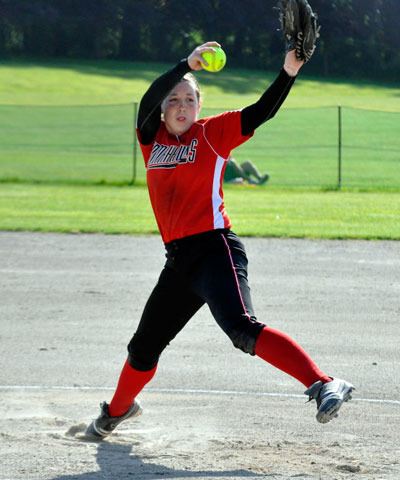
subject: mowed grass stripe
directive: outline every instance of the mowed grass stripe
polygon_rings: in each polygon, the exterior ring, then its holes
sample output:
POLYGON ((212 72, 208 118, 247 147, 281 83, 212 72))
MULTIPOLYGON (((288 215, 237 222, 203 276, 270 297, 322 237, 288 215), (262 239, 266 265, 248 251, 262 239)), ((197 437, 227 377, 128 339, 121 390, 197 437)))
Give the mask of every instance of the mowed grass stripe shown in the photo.
MULTIPOLYGON (((135 62, 124 62, 108 60, 93 61, 61 60, 56 61, 2 60, 0 67, 0 104, 15 105, 80 105, 113 104, 128 103, 139 100, 150 83, 159 75, 172 67, 172 63, 167 64, 135 62)), ((391 111, 400 111, 400 88, 398 84, 376 83, 330 78, 315 78, 309 77, 307 65, 302 71, 285 105, 291 107, 314 107, 342 105, 368 109, 391 111)), ((256 100, 263 91, 277 75, 279 71, 271 72, 230 68, 229 59, 227 66, 217 74, 203 72, 197 73, 205 99, 205 105, 209 108, 240 108, 256 100)))
MULTIPOLYGON (((0 107, 0 181, 11 179, 30 181, 93 183, 129 183, 133 176, 134 126, 132 105, 100 107, 0 107)), ((252 139, 234 151, 234 155, 240 161, 251 159, 261 171, 270 173, 270 185, 287 186, 310 186, 331 187, 336 185, 338 176, 337 108, 314 109, 283 109, 276 118, 259 128, 252 139)), ((350 187, 400 188, 400 137, 397 133, 400 114, 374 112, 346 109, 343 113, 344 130, 343 134, 342 169, 343 185, 350 187)), ((138 179, 145 180, 145 171, 139 148, 137 148, 137 158, 136 171, 138 179)), ((216 114, 219 109, 204 109, 204 115, 216 114)))
MULTIPOLYGON (((400 239, 400 197, 397 193, 296 191, 260 189, 249 187, 227 187, 226 192, 226 205, 233 222, 233 229, 239 234, 246 236, 312 238, 339 239, 349 238, 358 239, 400 239)), ((158 232, 151 209, 146 187, 80 186, 0 184, 0 230, 17 231, 127 233, 132 234, 150 234, 158 232)))

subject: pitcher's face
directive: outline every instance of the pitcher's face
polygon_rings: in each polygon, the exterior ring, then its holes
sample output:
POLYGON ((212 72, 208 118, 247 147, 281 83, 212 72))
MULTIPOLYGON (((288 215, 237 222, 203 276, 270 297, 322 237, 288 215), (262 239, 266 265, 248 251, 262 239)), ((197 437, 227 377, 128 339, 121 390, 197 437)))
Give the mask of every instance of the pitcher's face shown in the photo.
POLYGON ((186 132, 193 124, 197 120, 200 110, 200 106, 196 91, 191 82, 183 81, 178 83, 165 99, 162 104, 162 109, 164 116, 164 122, 169 133, 176 135, 180 135, 186 132))

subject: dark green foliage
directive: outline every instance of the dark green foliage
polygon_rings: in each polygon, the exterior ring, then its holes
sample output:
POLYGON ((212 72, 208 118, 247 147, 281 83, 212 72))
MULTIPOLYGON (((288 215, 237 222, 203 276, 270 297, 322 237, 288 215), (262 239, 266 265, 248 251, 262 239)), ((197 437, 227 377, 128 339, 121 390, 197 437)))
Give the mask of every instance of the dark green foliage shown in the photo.
MULTIPOLYGON (((284 50, 274 0, 184 0, 0 0, 0 56, 94 58, 110 58, 126 60, 144 60, 173 62, 187 55, 196 44, 209 40, 216 40, 222 43, 228 55, 230 65, 248 68, 274 69, 281 64, 284 50)), ((397 81, 400 73, 400 4, 398 0, 311 0, 312 7, 318 14, 322 26, 321 37, 317 51, 308 68, 311 73, 330 75, 377 78, 397 81)))

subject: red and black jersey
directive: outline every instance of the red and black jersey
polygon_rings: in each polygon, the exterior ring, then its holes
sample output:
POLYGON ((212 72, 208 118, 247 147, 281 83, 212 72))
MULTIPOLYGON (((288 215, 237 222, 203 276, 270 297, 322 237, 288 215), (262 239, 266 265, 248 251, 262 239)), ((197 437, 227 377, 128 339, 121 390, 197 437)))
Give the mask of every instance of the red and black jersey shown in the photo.
POLYGON ((251 137, 257 127, 274 116, 284 101, 295 80, 282 69, 277 78, 256 102, 239 111, 231 111, 196 121, 187 132, 180 136, 170 135, 161 119, 161 102, 172 89, 190 69, 185 58, 173 68, 155 80, 143 97, 139 108, 137 134, 143 154, 147 173, 147 180, 151 202, 162 238, 165 243, 188 236, 220 228, 229 228, 231 223, 224 206, 222 184, 226 163, 232 149, 240 145, 251 137))
POLYGON ((224 205, 222 183, 227 160, 232 149, 249 139, 253 134, 243 135, 241 129, 241 111, 232 111, 199 120, 184 134, 178 137, 169 133, 162 121, 153 143, 146 145, 141 145, 147 173, 147 181, 151 202, 162 238, 165 243, 191 235, 219 228, 228 228, 232 225, 224 205))

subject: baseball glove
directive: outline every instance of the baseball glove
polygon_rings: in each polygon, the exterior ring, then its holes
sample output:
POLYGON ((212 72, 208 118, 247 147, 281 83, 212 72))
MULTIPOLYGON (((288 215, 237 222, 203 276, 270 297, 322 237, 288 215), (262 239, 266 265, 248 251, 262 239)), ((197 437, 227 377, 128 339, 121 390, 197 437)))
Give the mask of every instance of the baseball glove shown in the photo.
POLYGON ((279 12, 279 19, 286 44, 286 51, 295 50, 296 58, 305 62, 309 61, 316 47, 316 41, 319 37, 320 26, 318 25, 317 16, 313 11, 307 0, 279 0, 277 8, 279 12))

